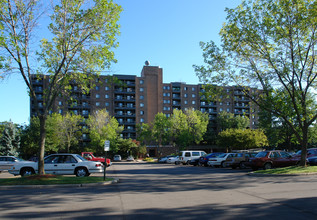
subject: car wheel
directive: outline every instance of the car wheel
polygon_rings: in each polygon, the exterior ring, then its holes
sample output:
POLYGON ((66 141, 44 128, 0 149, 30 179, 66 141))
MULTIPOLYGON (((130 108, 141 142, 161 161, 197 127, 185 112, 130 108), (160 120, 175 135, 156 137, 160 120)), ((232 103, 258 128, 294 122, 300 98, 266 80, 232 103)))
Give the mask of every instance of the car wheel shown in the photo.
POLYGON ((264 164, 263 170, 264 168, 264 170, 271 169, 272 169, 272 164, 271 163, 268 163, 264 164))
POLYGON ((189 159, 186 163, 186 165, 189 165, 190 164, 190 160, 189 159))
POLYGON ((245 162, 240 162, 239 167, 241 169, 245 169, 246 167, 245 162))
POLYGON ((31 168, 23 168, 21 171, 21 175, 22 177, 31 175, 35 174, 35 171, 31 168))
POLYGON ((224 168, 226 167, 226 163, 224 162, 225 161, 221 162, 221 167, 224 168))
POLYGON ((78 177, 82 177, 89 176, 89 174, 86 168, 80 167, 82 168, 77 168, 75 172, 76 176, 78 177))

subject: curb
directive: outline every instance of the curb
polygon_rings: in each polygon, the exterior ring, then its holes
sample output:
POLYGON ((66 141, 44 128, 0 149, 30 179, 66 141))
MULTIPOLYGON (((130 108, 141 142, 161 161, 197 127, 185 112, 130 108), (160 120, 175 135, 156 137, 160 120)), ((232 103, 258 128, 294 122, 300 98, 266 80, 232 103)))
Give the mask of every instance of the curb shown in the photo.
POLYGON ((310 173, 306 173, 290 174, 264 174, 258 173, 250 172, 246 175, 255 176, 261 177, 259 176, 268 177, 281 177, 296 176, 304 176, 317 175, 317 172, 310 173))
POLYGON ((97 186, 101 186, 119 183, 121 179, 117 178, 113 178, 113 180, 111 181, 101 182, 95 183, 77 184, 64 184, 46 185, 6 185, 0 186, 0 190, 17 189, 30 189, 53 188, 73 188, 86 187, 97 186))

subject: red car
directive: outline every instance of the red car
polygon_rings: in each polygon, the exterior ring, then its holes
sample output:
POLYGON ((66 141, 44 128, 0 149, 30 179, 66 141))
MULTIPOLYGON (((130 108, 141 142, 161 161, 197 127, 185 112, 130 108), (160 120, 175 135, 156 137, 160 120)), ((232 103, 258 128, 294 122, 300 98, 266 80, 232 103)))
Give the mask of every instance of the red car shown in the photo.
POLYGON ((252 169, 255 170, 260 169, 258 168, 269 169, 279 167, 284 167, 297 165, 299 163, 300 159, 301 158, 291 156, 290 154, 284 151, 274 150, 270 151, 267 151, 259 152, 255 157, 250 159, 250 164, 252 169))

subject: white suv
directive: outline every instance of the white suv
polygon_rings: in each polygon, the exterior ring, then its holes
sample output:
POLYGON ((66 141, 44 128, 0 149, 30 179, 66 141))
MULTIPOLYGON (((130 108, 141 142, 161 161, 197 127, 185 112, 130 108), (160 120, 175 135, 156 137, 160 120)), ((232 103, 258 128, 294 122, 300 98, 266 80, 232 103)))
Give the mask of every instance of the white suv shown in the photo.
POLYGON ((205 155, 207 153, 203 151, 180 151, 179 156, 179 162, 183 164, 189 164, 191 160, 195 159, 199 159, 200 157, 205 155))

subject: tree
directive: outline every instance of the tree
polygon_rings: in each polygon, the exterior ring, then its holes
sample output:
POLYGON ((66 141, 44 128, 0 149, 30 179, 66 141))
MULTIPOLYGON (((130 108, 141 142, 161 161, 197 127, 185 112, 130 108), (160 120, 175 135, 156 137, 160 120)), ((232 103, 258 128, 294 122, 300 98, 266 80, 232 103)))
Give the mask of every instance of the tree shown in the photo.
POLYGON ((152 135, 153 139, 158 143, 158 147, 159 147, 163 144, 161 143, 167 143, 169 138, 170 122, 164 113, 160 113, 156 114, 153 122, 152 135))
POLYGON ((316 80, 317 74, 316 67, 316 52, 315 48, 317 37, 317 24, 316 20, 317 8, 316 0, 260 0, 258 1, 243 1, 241 5, 233 9, 226 9, 227 15, 227 21, 223 26, 220 32, 222 45, 220 49, 214 42, 201 43, 206 66, 194 66, 197 74, 201 80, 208 84, 222 84, 228 85, 233 83, 245 88, 245 94, 262 109, 270 112, 275 116, 282 119, 293 131, 302 148, 302 152, 300 165, 305 166, 308 140, 308 128, 317 119, 317 110, 313 91, 316 87, 316 80), (259 96, 254 93, 248 94, 249 88, 260 88, 262 92, 259 96))
POLYGON ((247 117, 236 115, 238 116, 234 116, 234 114, 229 112, 221 111, 223 112, 218 113, 217 118, 217 126, 220 131, 225 130, 229 128, 245 129, 246 128, 250 125, 249 118, 247 117))
POLYGON ((219 147, 225 148, 228 150, 242 150, 255 148, 259 147, 263 147, 268 145, 268 142, 266 137, 263 131, 258 129, 257 130, 243 129, 237 129, 231 128, 220 132, 218 135, 217 139, 217 143, 219 147))
POLYGON ((10 122, 11 123, 7 123, 3 131, 2 137, 0 139, 0 155, 8 155, 17 156, 19 155, 20 143, 20 135, 19 137, 17 126, 10 122))
POLYGON ((64 115, 60 115, 55 113, 50 116, 51 120, 55 122, 55 125, 53 133, 57 137, 59 144, 59 145, 63 146, 66 151, 66 152, 70 152, 70 148, 72 144, 76 144, 80 141, 78 141, 82 135, 82 131, 80 123, 84 122, 84 116, 72 114, 68 112, 64 115))
POLYGON ((119 126, 118 122, 115 118, 110 116, 106 109, 102 109, 104 110, 99 110, 95 112, 91 115, 89 117, 86 121, 87 125, 89 128, 89 136, 91 140, 91 144, 96 147, 95 150, 97 152, 103 152, 103 147, 106 140, 110 141, 110 149, 116 152, 119 149, 114 149, 115 144, 119 138, 119 134, 123 131, 123 127, 119 126))
POLYGON ((186 149, 189 145, 194 143, 198 144, 202 141, 203 137, 207 130, 208 120, 208 115, 197 110, 188 110, 184 112, 180 110, 174 109, 172 115, 169 119, 171 124, 170 132, 172 137, 172 141, 181 148, 186 149))
POLYGON ((152 131, 150 126, 151 125, 147 123, 143 123, 141 124, 136 124, 136 126, 137 140, 144 144, 147 144, 152 142, 153 140, 152 135, 152 131))
POLYGON ((36 38, 36 25, 39 20, 39 16, 44 13, 40 6, 39 1, 35 0, 2 0, 0 5, 0 69, 5 73, 10 74, 16 72, 20 73, 28 88, 40 121, 39 173, 44 174, 44 155, 46 132, 45 126, 48 114, 57 96, 63 91, 70 89, 69 82, 74 80, 83 87, 88 88, 85 84, 93 75, 110 66, 111 61, 114 61, 114 53, 110 50, 117 46, 116 39, 118 32, 118 26, 117 22, 122 8, 110 0, 96 0, 92 1, 80 0, 70 0, 66 1, 62 0, 58 3, 52 2, 53 6, 51 14, 49 18, 51 23, 48 28, 52 37, 51 39, 42 39, 39 46, 35 42, 39 42, 36 38), (40 101, 36 98, 35 87, 32 83, 32 74, 39 73, 48 75, 50 78, 48 89, 44 91, 43 111, 40 111, 38 105, 40 101), (35 48, 40 46, 40 51, 34 53, 35 48), (36 58, 37 62, 31 63, 36 58), (36 53, 36 57, 32 56, 36 53))

